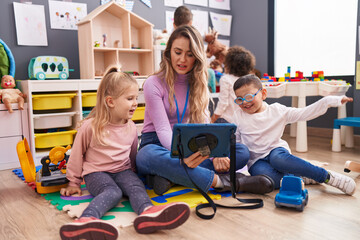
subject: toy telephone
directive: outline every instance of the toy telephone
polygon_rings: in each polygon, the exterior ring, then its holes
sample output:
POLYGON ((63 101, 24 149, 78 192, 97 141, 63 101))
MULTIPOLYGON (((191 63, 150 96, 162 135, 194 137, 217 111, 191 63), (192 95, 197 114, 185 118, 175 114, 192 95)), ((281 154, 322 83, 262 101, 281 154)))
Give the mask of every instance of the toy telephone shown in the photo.
POLYGON ((32 155, 26 138, 25 139, 17 143, 17 152, 25 180, 29 183, 35 182, 36 193, 37 192, 40 194, 50 193, 60 191, 60 189, 66 187, 68 182, 66 178, 66 174, 65 165, 68 157, 65 153, 72 147, 70 145, 65 148, 63 147, 55 147, 50 151, 48 156, 46 156, 41 159, 42 169, 36 173, 36 171, 32 155), (51 162, 55 165, 50 165, 51 162))

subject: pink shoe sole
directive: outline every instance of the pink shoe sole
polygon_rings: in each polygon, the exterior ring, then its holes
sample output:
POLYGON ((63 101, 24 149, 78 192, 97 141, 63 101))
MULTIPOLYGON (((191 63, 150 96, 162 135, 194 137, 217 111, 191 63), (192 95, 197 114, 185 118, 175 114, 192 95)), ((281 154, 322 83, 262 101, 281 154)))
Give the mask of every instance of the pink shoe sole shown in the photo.
POLYGON ((141 215, 136 218, 134 222, 134 227, 137 232, 143 234, 147 234, 152 233, 159 230, 173 229, 181 225, 189 218, 190 214, 190 209, 187 204, 179 203, 173 203, 163 209, 157 214, 151 214, 157 216, 149 216, 150 214, 146 215, 141 215))
POLYGON ((60 235, 62 240, 77 240, 81 239, 92 240, 116 240, 118 237, 118 231, 113 225, 100 220, 94 220, 89 222, 81 223, 70 223, 63 225, 60 229, 60 235))

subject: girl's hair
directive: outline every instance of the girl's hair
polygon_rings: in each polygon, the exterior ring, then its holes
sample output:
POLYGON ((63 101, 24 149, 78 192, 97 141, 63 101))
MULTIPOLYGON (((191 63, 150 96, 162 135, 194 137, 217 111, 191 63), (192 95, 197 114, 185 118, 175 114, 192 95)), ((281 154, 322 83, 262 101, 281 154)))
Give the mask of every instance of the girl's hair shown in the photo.
POLYGON ((104 140, 105 134, 104 130, 105 126, 109 123, 111 118, 109 108, 106 102, 106 97, 111 96, 114 100, 123 95, 128 88, 134 84, 137 85, 137 81, 128 74, 124 72, 121 72, 121 68, 120 65, 115 65, 109 67, 106 71, 99 85, 97 92, 97 99, 96 106, 92 110, 86 119, 93 118, 92 125, 92 129, 93 135, 97 142, 102 145, 106 145, 104 140))
POLYGON ((175 30, 171 35, 169 39, 160 64, 160 69, 156 74, 163 78, 168 86, 169 95, 168 98, 170 105, 170 109, 174 109, 174 85, 177 75, 171 63, 171 50, 173 43, 176 39, 184 37, 189 40, 190 50, 195 58, 194 66, 188 74, 189 78, 190 91, 189 96, 189 108, 190 110, 189 123, 202 123, 206 122, 206 116, 208 116, 209 92, 207 85, 207 60, 201 35, 199 33, 195 28, 191 26, 183 25, 175 30))
POLYGON ((233 86, 233 90, 235 91, 240 88, 244 86, 252 85, 256 88, 260 89, 262 88, 262 84, 261 81, 256 75, 252 74, 248 74, 248 75, 243 76, 237 79, 234 84, 233 86))
POLYGON ((227 53, 225 57, 224 64, 226 71, 230 74, 240 77, 248 74, 254 70, 256 62, 255 56, 248 50, 245 48, 241 46, 234 46, 229 48, 227 53))

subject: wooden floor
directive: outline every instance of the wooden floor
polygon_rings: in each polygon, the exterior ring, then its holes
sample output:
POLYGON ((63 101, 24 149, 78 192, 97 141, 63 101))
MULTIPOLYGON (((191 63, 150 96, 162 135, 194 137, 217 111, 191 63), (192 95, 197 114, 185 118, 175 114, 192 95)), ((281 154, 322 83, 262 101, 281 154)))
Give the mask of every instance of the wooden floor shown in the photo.
MULTIPOLYGON (((203 220, 197 217, 193 208, 189 220, 179 228, 169 231, 163 231, 148 235, 141 235, 136 233, 133 227, 121 228, 119 239, 219 239, 347 239, 360 239, 360 173, 352 172, 347 174, 354 179, 358 185, 354 196, 347 196, 335 188, 325 185, 306 185, 309 192, 309 201, 303 212, 298 212, 291 209, 276 209, 274 203, 274 198, 278 190, 264 196, 247 194, 241 194, 240 197, 261 197, 264 201, 264 207, 256 210, 239 210, 219 209, 214 219, 210 220, 203 220)), ((10 239, 14 240, 21 239, 32 240, 47 239, 60 239, 58 232, 61 225, 72 220, 68 215, 56 209, 36 193, 9 170, 0 171, 0 239, 10 239)), ((308 153, 298 153, 293 150, 295 155, 310 160, 315 160, 329 164, 326 168, 343 173, 343 165, 346 160, 360 161, 360 147, 358 146, 353 149, 345 149, 340 153, 331 152, 330 138, 314 137, 308 137, 309 149, 308 153)), ((292 149, 295 149, 295 139, 285 135, 284 139, 288 140, 292 149)), ((228 203, 234 203, 234 199, 229 198, 220 201, 228 203)))

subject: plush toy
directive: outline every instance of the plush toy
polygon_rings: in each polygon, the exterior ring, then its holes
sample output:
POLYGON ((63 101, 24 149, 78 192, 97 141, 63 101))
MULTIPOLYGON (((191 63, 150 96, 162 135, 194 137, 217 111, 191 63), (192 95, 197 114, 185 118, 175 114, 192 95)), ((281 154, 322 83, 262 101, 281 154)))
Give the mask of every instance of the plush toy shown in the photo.
POLYGON ((206 34, 204 40, 204 41, 208 43, 207 49, 206 52, 207 57, 210 58, 211 56, 215 56, 215 59, 222 65, 225 59, 225 55, 227 54, 227 46, 226 46, 218 41, 217 38, 219 33, 209 27, 209 33, 206 34))
POLYGON ((166 29, 162 30, 162 31, 158 29, 154 29, 153 31, 154 43, 156 45, 166 45, 167 42, 169 38, 169 34, 168 34, 166 29))
POLYGON ((19 109, 23 110, 24 102, 24 98, 26 98, 26 94, 21 93, 20 89, 15 89, 15 82, 14 78, 10 75, 4 75, 1 79, 1 87, 4 89, 0 89, 0 96, 2 99, 2 101, 5 105, 9 112, 9 114, 13 112, 12 108, 11 103, 15 103, 17 102, 19 106, 19 109))

